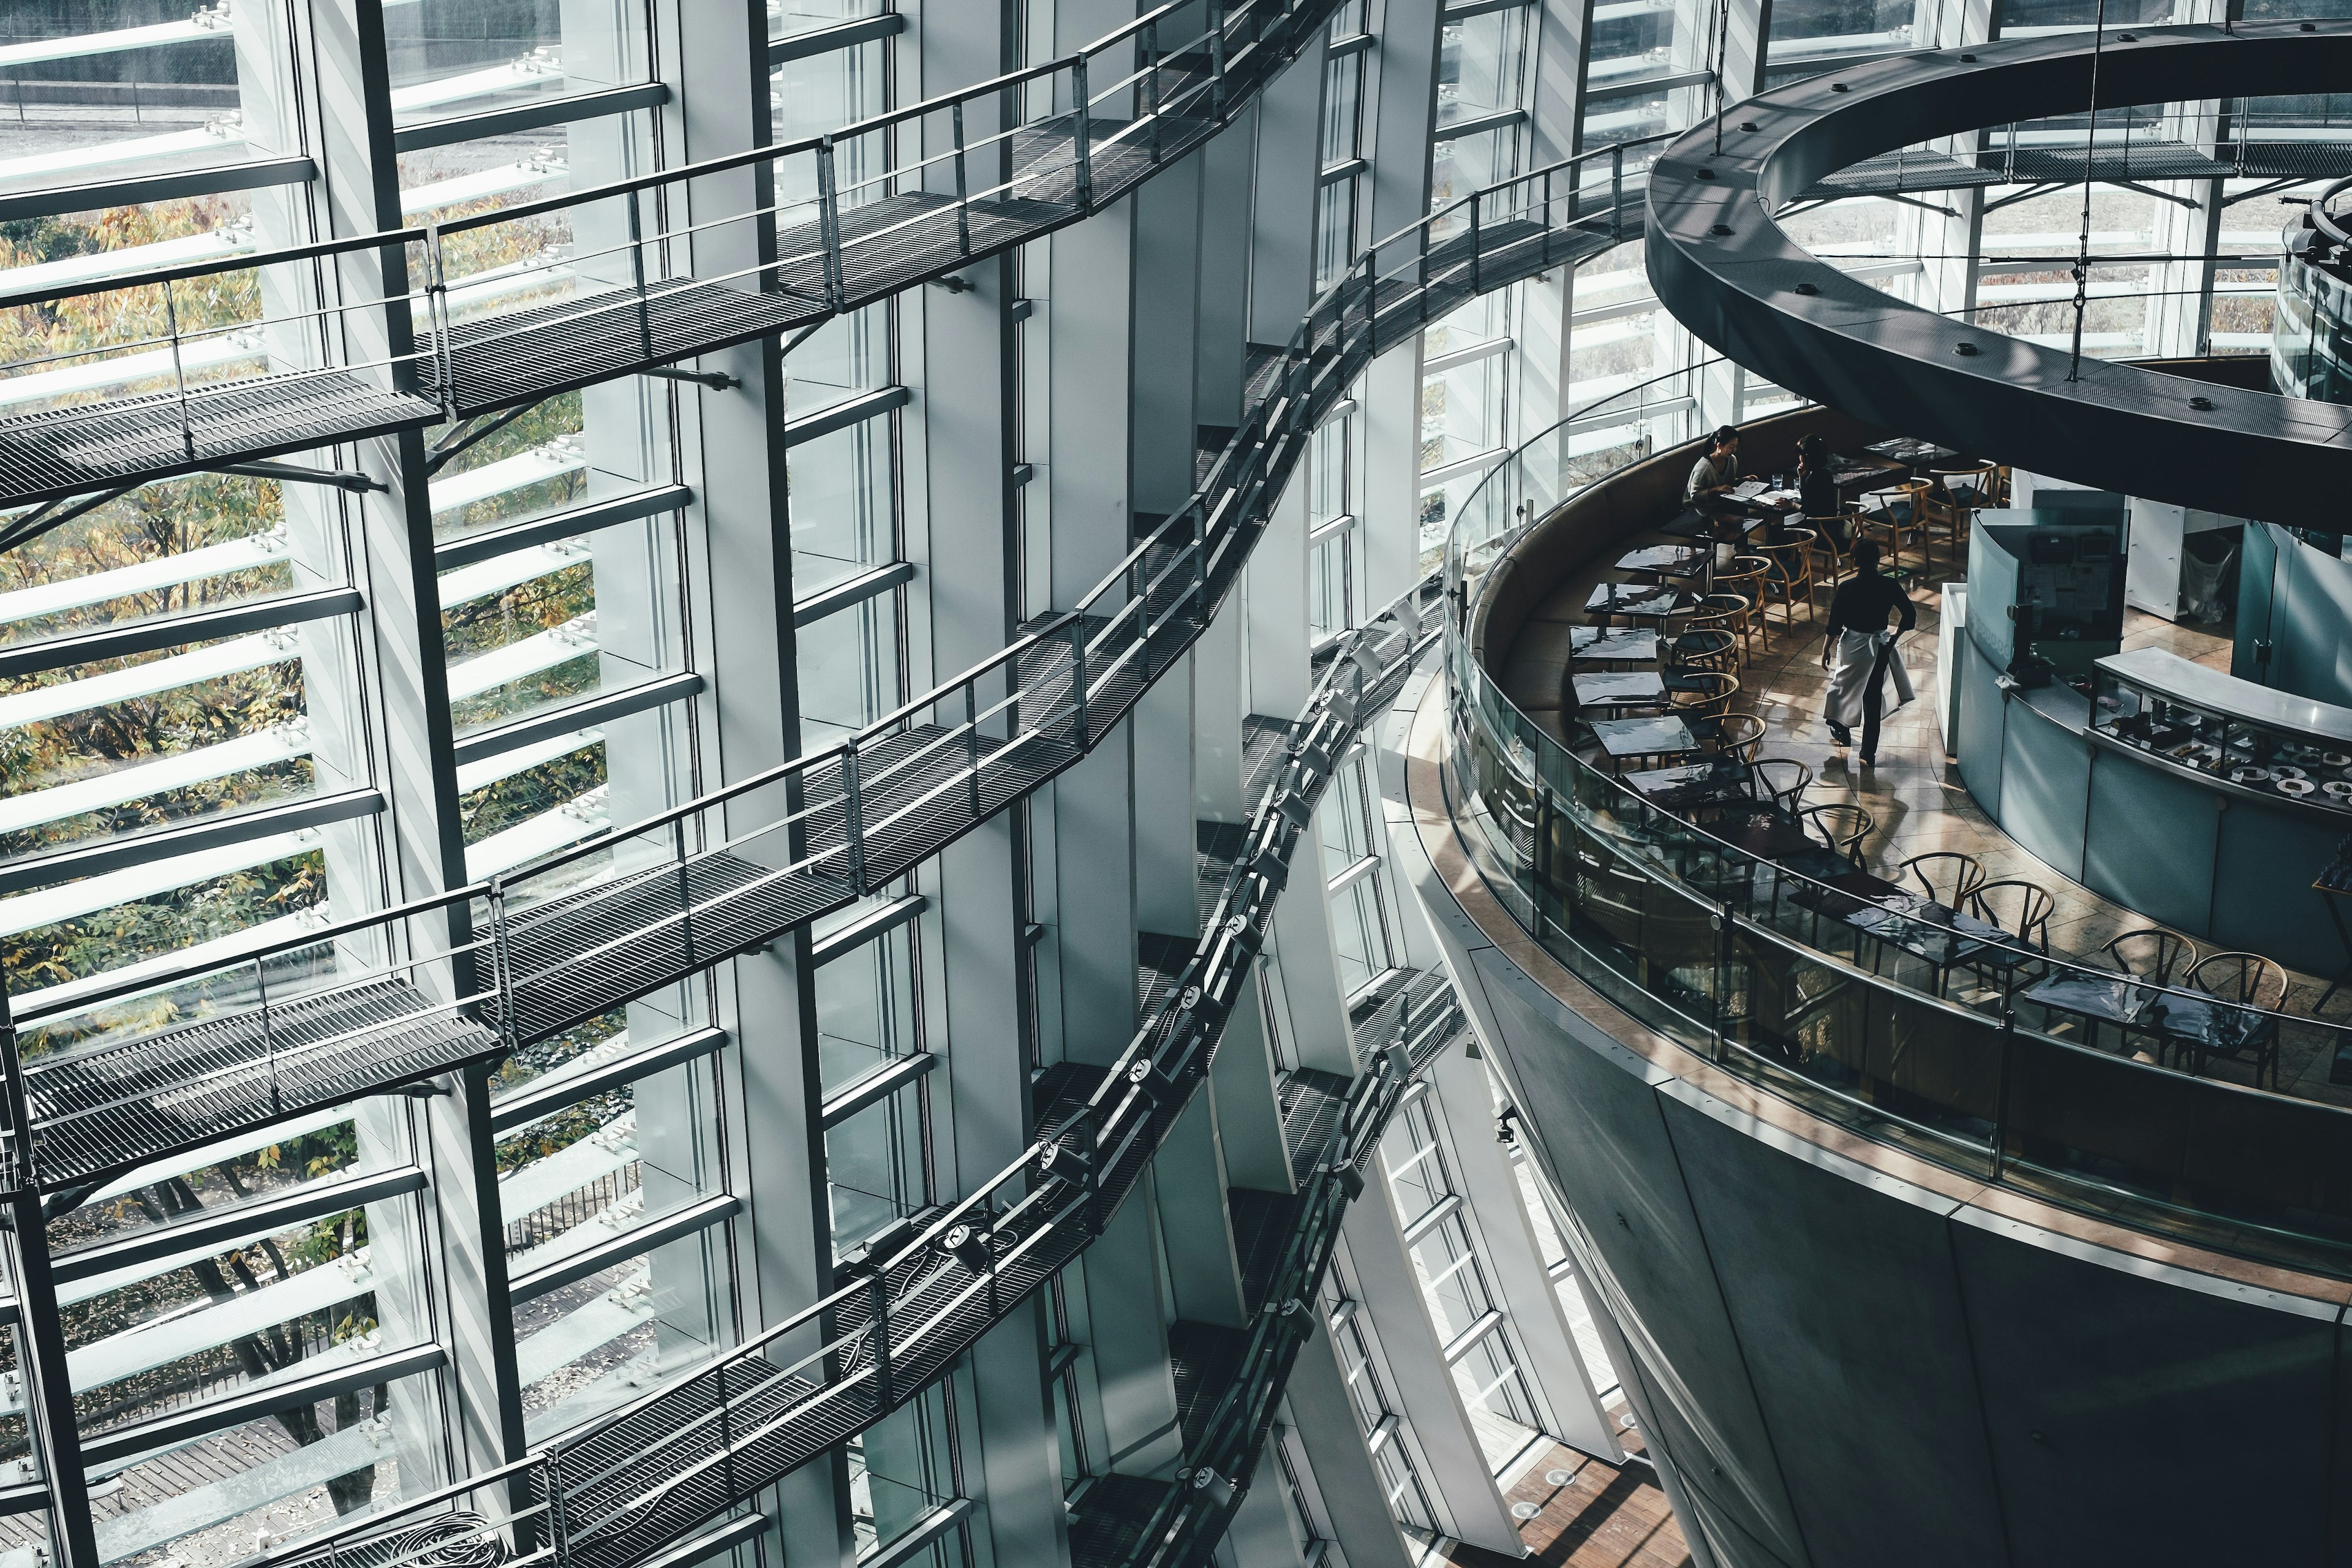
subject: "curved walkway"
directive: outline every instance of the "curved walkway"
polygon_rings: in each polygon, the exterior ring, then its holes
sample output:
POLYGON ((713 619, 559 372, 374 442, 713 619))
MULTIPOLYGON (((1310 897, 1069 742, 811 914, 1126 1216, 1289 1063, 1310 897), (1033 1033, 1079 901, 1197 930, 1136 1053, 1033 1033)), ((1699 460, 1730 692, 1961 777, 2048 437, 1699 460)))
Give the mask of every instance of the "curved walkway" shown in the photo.
MULTIPOLYGON (((2241 516, 2296 518, 2314 496, 2352 490, 2352 409, 2220 386, 2193 386, 2146 369, 2086 357, 2074 374, 2067 353, 1935 314, 1849 277, 1800 247, 1770 216, 1834 174, 1882 153, 2011 121, 2078 115, 2090 96, 2093 47, 2080 33, 1907 54, 1823 72, 1727 109, 1721 119, 1682 136, 1658 162, 1648 194, 1646 263, 1662 305, 1706 342, 1773 383, 1834 407, 1968 451, 1998 450, 2017 466, 2097 487, 2241 516)), ((2096 64, 2100 107, 2330 91, 2352 75, 2352 20, 2108 29, 2096 64)))

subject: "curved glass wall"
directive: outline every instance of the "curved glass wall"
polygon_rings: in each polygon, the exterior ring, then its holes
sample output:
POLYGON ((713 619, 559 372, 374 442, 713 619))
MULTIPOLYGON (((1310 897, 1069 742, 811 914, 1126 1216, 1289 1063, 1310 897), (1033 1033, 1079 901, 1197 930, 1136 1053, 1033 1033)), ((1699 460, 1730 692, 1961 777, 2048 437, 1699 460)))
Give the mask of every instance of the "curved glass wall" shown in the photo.
MULTIPOLYGON (((2332 1177, 2352 1148, 2352 1111, 2208 1079, 2155 1061, 2151 1037, 2102 1027, 2054 1004, 2056 984, 2114 988, 2119 975, 1999 939, 1954 959, 1895 920, 1848 921, 1868 909, 1831 884, 1846 866, 1832 850, 1767 860, 1647 800, 1516 707, 1486 671, 1465 631, 1478 621, 1480 584, 1531 525, 1579 491, 1648 457, 1651 412, 1712 366, 1700 365, 1587 408, 1517 449, 1456 510, 1444 548, 1448 604, 1468 606, 1446 624, 1447 742, 1442 776, 1449 805, 1470 858, 1514 921, 1597 990, 1677 1044, 1858 1132, 1969 1174, 2208 1247, 2352 1277, 2352 1190, 2332 1177)), ((2347 1031, 2310 1016, 2216 1005, 2211 996, 2148 985, 2147 996, 2177 1016, 2202 1017, 2220 1047, 2284 1037, 2332 1052, 2347 1031)))

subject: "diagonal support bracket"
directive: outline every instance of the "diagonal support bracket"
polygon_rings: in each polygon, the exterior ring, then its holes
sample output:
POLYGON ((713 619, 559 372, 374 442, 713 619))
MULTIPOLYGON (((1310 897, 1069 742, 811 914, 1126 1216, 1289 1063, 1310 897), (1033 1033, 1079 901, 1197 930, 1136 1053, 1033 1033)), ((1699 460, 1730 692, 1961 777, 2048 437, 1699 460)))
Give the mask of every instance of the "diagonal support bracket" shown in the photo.
POLYGON ((357 471, 319 469, 272 461, 256 460, 218 466, 215 471, 240 476, 275 479, 283 482, 316 484, 339 489, 353 495, 389 489, 387 486, 357 471))
POLYGON ((742 384, 741 379, 720 373, 692 371, 672 365, 649 367, 637 372, 646 376, 700 385, 714 392, 739 389, 742 384))

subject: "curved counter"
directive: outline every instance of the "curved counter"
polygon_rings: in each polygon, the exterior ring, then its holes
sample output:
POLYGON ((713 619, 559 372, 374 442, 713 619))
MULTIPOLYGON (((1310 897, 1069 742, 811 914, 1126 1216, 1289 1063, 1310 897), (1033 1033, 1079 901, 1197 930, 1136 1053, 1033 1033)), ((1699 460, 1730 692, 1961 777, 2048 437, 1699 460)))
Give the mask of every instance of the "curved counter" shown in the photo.
POLYGON ((1979 526, 1971 537, 1970 584, 1966 634, 1950 640, 1958 723, 1950 745, 1969 794, 2010 837, 2073 880, 2208 947, 2260 952, 2308 973, 2335 974, 2348 957, 2326 896, 2312 886, 2352 828, 2352 810, 2314 789, 2307 800, 2281 793, 2270 779, 2232 782, 2241 767, 2267 775, 2275 763, 2300 767, 2318 782, 2345 782, 2321 756, 2352 754, 2352 711, 2278 692, 2147 648, 2099 658, 2094 671, 2100 706, 2064 683, 2021 689, 2004 675, 2013 657, 2002 582, 2014 583, 2017 568, 1999 536, 2011 531, 1979 526), (2216 731, 2210 744, 2178 724, 2166 727, 2160 749, 2135 731, 2140 693, 2194 710, 2216 731), (2164 752, 2200 745, 2209 749, 2179 762, 2164 752))

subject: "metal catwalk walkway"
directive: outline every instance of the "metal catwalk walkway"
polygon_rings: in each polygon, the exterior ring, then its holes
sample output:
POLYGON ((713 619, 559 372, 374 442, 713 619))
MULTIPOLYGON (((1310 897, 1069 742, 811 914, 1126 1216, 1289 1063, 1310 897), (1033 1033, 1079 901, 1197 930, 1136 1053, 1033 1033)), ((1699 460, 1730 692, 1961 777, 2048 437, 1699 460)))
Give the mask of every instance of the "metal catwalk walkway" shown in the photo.
POLYGON ((1613 203, 1630 195, 1622 145, 1476 194, 1378 246, 1318 300, 1286 348, 1259 365, 1243 422, 1185 510, 1160 522, 1076 609, 1030 624, 1012 647, 845 742, 479 885, 284 942, 236 963, 125 984, 119 993, 15 1018, 30 1137, 9 1140, 0 1182, 70 1194, 126 1170, 300 1110, 388 1089, 546 1037, 789 933, 868 894, 1070 766, 1109 733, 1202 632, 1233 584, 1309 435, 1371 357, 1474 295, 1605 248, 1620 232, 1622 206, 1591 216, 1588 185, 1613 203), (1555 226, 1523 215, 1577 214, 1555 226))
MULTIPOLYGON (((913 1398, 1028 1294, 1102 1234, 1207 1072, 1232 1007, 1250 996, 1250 974, 1302 837, 1312 864, 1314 811, 1361 728, 1384 717, 1414 663, 1433 645, 1440 598, 1432 579, 1353 637, 1326 668, 1244 825, 1244 851, 1223 876, 1212 919, 1178 963, 1166 938, 1142 944, 1138 981, 1160 995, 1134 1038, 1108 1070, 1067 1067, 1038 1083, 1039 1125, 1030 1152, 967 1199, 853 1264, 844 1288, 745 1345, 510 1466, 278 1554, 274 1563, 396 1565, 501 1559, 510 1541, 564 1568, 633 1568, 913 1398)), ((1360 1020, 1358 1073, 1297 1080, 1283 1107, 1299 1187, 1296 1194, 1231 1194, 1251 1280, 1249 1337, 1194 1394, 1192 1466, 1244 1477, 1297 1347, 1314 1324, 1310 1307, 1345 1205, 1363 1187, 1360 1172, 1430 1039, 1452 1038, 1465 1022, 1451 991, 1418 979, 1401 992, 1427 1001, 1376 1010, 1394 1026, 1360 1020)), ((1136 1566, 1196 1561, 1198 1544, 1221 1536, 1238 1489, 1153 1482, 1149 1517, 1122 1531, 1136 1566)))

